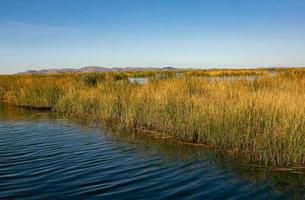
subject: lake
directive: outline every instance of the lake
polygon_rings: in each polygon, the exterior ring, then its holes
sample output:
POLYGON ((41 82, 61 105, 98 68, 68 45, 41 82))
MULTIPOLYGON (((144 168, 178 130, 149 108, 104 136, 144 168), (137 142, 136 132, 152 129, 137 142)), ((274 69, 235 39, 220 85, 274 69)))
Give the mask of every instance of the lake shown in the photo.
POLYGON ((147 77, 128 77, 128 81, 131 83, 138 84, 145 84, 149 82, 149 78, 147 77))
POLYGON ((274 172, 249 166, 245 166, 221 153, 199 147, 191 146, 153 138, 141 133, 107 131, 96 124, 77 117, 66 117, 62 115, 50 112, 32 111, 0 104, 0 199, 303 199, 305 192, 305 175, 285 172, 274 172))
POLYGON ((261 78, 261 76, 255 75, 249 75, 245 76, 217 76, 203 77, 204 79, 214 81, 234 81, 243 80, 252 81, 257 80, 261 78))

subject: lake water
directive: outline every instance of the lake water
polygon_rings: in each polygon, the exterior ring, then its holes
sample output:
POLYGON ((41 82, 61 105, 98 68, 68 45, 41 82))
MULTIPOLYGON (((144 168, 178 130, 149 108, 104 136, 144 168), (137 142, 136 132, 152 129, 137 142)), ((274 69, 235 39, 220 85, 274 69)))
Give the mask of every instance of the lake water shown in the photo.
MULTIPOLYGON (((261 76, 253 75, 250 75, 246 76, 203 76, 202 78, 206 80, 213 81, 236 81, 240 80, 251 81, 258 80, 262 77, 261 76)), ((145 84, 152 80, 151 78, 147 77, 129 77, 128 80, 130 83, 137 84, 145 84)), ((183 77, 183 75, 176 75, 176 77, 183 77)), ((163 78, 165 78, 164 76, 163 78)))
POLYGON ((129 82, 131 83, 140 84, 144 84, 148 83, 149 79, 148 77, 128 77, 129 82))
POLYGON ((261 76, 255 75, 250 75, 246 76, 212 76, 202 77, 205 79, 213 81, 229 81, 246 80, 251 81, 258 80, 262 77, 261 76))
POLYGON ((80 119, 72 119, 49 112, 32 111, 6 106, 0 106, 0 199, 303 199, 305 192, 305 175, 282 172, 272 172, 265 170, 242 166, 224 155, 205 149, 151 138, 143 134, 131 133, 112 133, 100 128, 96 128, 91 124, 80 119))

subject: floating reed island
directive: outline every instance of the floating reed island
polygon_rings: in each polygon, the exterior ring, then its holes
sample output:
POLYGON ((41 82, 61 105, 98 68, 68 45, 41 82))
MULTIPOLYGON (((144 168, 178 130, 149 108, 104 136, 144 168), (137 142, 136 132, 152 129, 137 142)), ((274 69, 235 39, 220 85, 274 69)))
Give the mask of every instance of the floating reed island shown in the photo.
POLYGON ((0 76, 0 102, 24 107, 47 109, 59 112, 82 115, 115 126, 131 129, 142 129, 162 133, 181 141, 198 144, 202 144, 227 151, 231 155, 248 163, 278 167, 300 167, 305 166, 305 69, 258 69, 254 70, 182 70, 112 73, 91 73, 83 74, 77 73, 46 75, 16 75, 0 76), (139 84, 131 83, 127 77, 148 77, 149 81, 139 84), (254 76, 259 78, 248 79, 244 76, 254 76), (223 79, 220 77, 232 77, 223 79))

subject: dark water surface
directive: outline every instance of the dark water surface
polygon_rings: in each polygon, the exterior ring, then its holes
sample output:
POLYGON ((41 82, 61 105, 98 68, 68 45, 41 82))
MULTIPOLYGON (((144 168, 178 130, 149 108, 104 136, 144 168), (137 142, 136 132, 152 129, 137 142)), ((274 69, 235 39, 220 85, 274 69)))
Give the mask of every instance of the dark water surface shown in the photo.
POLYGON ((210 150, 155 139, 134 133, 111 133, 99 128, 90 128, 79 120, 67 119, 54 113, 32 111, 6 106, 0 106, 0 199, 303 199, 305 192, 305 177, 301 174, 293 174, 285 172, 272 172, 265 170, 258 170, 239 166, 225 156, 210 150))

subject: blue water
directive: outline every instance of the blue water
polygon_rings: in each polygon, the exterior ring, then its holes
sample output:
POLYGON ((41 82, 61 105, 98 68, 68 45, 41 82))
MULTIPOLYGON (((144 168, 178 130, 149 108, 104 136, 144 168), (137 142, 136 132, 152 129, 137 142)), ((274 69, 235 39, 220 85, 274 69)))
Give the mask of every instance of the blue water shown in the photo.
POLYGON ((107 131, 100 128, 96 128, 87 122, 77 119, 73 119, 48 112, 31 111, 5 106, 0 106, 0 199, 303 199, 305 194, 304 175, 281 172, 273 172, 240 166, 234 161, 225 155, 204 149, 151 138, 140 133, 114 132, 107 131))
POLYGON ((140 84, 144 84, 148 83, 149 79, 148 77, 128 77, 129 82, 131 83, 140 84))

